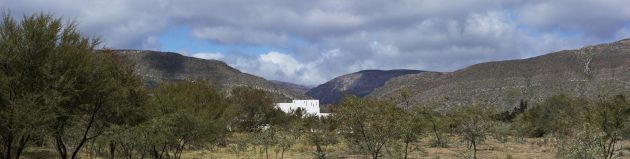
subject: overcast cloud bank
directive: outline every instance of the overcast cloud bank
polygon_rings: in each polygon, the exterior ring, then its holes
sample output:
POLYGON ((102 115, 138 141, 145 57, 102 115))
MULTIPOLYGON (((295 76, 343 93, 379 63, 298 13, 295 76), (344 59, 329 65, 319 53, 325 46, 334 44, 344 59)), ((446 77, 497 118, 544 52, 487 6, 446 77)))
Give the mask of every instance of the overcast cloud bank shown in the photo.
POLYGON ((103 1, 59 0, 53 1, 31 0, 0 0, 0 8, 7 9, 16 17, 41 12, 49 13, 79 22, 80 30, 86 34, 102 37, 107 47, 114 48, 159 50, 170 44, 160 43, 160 38, 169 29, 183 26, 191 29, 186 34, 194 40, 206 41, 218 45, 241 47, 265 47, 273 50, 254 54, 243 51, 225 50, 221 52, 214 50, 207 50, 200 52, 182 52, 188 55, 201 58, 222 60, 245 72, 271 79, 313 86, 324 82, 336 76, 365 69, 413 69, 435 71, 451 71, 480 62, 530 57, 549 52, 580 47, 585 45, 609 42, 630 37, 630 2, 626 0, 462 0, 453 1, 433 0, 352 0, 346 1, 330 0, 308 1, 282 0, 111 0, 103 1))

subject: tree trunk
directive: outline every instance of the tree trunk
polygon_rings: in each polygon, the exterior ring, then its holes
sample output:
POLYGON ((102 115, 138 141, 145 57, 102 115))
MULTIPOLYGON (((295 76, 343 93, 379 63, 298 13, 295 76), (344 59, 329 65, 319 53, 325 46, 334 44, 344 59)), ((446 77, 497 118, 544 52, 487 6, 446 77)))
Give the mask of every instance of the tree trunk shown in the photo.
POLYGON ((322 148, 321 149, 321 144, 320 146, 319 142, 316 142, 316 148, 318 159, 324 159, 325 157, 325 155, 322 148))
POLYGON ((608 148, 606 150, 606 154, 605 158, 608 159, 612 159, 612 158, 614 154, 615 139, 614 135, 613 138, 612 136, 608 145, 608 148))
POLYGON ((187 137, 182 137, 176 148, 176 151, 174 155, 175 155, 175 158, 180 159, 183 152, 183 150, 186 144, 186 140, 184 139, 187 137))
POLYGON ((163 150, 162 148, 162 151, 159 151, 157 150, 155 145, 152 146, 153 148, 152 147, 153 151, 153 158, 156 159, 162 159, 163 153, 164 148, 163 150))
POLYGON ((437 127, 437 126, 434 120, 433 119, 431 120, 432 124, 433 131, 436 137, 437 142, 441 148, 442 146, 443 148, 443 144, 441 140, 441 137, 438 132, 437 127))
POLYGON ((11 148, 13 145, 13 136, 12 138, 13 134, 10 132, 9 132, 6 139, 5 140, 6 146, 5 153, 6 153, 4 157, 6 159, 10 159, 11 157, 11 153, 12 149, 11 148))
POLYGON ((473 159, 477 159, 476 154, 477 151, 476 142, 474 139, 474 137, 472 141, 473 151, 473 159))
POLYGON ((22 136, 20 140, 20 144, 19 142, 18 147, 15 154, 15 159, 19 159, 23 150, 24 150, 25 146, 29 141, 30 139, 30 135, 26 135, 28 136, 22 136))
POLYGON ((110 146, 110 159, 114 159, 115 157, 115 150, 116 148, 115 143, 114 141, 110 141, 109 148, 110 146))
POLYGON ((97 136, 92 137, 88 137, 88 135, 91 129, 94 124, 96 115, 99 111, 101 107, 101 105, 102 104, 98 103, 94 106, 96 106, 92 112, 90 119, 86 127, 82 137, 79 143, 72 153, 72 159, 76 159, 79 151, 80 151, 82 147, 88 139, 96 137, 97 136))
POLYGON ((168 158, 170 156, 166 148, 167 148, 167 147, 166 143, 164 146, 163 144, 162 150, 161 150, 159 155, 161 159, 162 158, 166 158, 164 157, 168 158))
POLYGON ((26 145, 30 140, 30 135, 29 135, 18 137, 13 132, 9 132, 4 136, 3 141, 1 141, 3 146, 5 146, 3 150, 1 151, 0 152, 0 159, 19 159, 26 145))
POLYGON ((56 135, 55 139, 56 141, 56 147, 61 159, 67 159, 68 157, 67 153, 67 149, 65 145, 65 144, 61 138, 61 135, 56 135))
POLYGON ((408 150, 409 140, 406 140, 405 142, 405 146, 404 159, 407 159, 408 154, 408 150))
POLYGON ((264 146, 266 159, 269 159, 268 152, 268 146, 266 145, 264 146))

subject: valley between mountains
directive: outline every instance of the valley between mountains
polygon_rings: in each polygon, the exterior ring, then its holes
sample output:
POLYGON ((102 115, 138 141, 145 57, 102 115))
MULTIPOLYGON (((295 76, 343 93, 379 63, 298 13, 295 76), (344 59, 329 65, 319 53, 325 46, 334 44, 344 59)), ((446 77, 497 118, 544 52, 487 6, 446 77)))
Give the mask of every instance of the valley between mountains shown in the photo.
POLYGON ((400 91, 410 92, 412 102, 439 103, 443 104, 442 108, 447 109, 469 103, 492 105, 504 109, 509 109, 516 106, 521 100, 536 103, 547 97, 563 93, 572 96, 595 98, 599 96, 623 93, 630 93, 630 40, 626 39, 611 43, 589 46, 573 50, 564 50, 526 59, 488 62, 477 64, 451 72, 435 72, 423 70, 365 70, 340 76, 320 85, 310 89, 304 86, 281 81, 272 81, 250 74, 244 73, 219 60, 208 60, 184 56, 176 53, 166 52, 131 50, 112 50, 128 59, 133 64, 137 73, 145 79, 147 86, 151 86, 161 82, 196 81, 207 81, 222 89, 229 89, 235 86, 249 86, 265 90, 274 94, 279 100, 286 101, 293 99, 318 99, 324 104, 333 104, 338 102, 345 93, 361 97, 400 101, 400 91))

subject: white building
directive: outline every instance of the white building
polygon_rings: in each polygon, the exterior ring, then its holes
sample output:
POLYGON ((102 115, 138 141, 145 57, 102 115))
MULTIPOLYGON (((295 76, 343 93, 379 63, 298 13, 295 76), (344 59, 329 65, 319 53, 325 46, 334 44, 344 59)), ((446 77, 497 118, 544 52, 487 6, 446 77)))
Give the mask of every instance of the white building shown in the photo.
POLYGON ((305 113, 319 116, 320 117, 329 115, 329 113, 321 113, 320 111, 319 100, 293 100, 292 103, 276 103, 276 106, 284 112, 288 113, 292 111, 294 111, 300 108, 304 109, 305 113))

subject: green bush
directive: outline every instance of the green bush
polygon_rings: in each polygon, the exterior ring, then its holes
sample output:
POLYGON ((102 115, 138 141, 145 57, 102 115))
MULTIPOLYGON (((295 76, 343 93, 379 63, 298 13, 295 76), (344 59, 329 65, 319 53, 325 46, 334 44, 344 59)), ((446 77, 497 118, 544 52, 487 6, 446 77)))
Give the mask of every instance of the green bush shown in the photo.
POLYGON ((541 103, 528 110, 518 119, 517 124, 521 130, 520 131, 526 132, 528 136, 537 137, 541 137, 547 134, 553 133, 564 134, 570 133, 572 126, 577 125, 583 121, 584 116, 588 109, 589 101, 582 98, 572 98, 565 95, 556 95, 548 98, 541 103))

